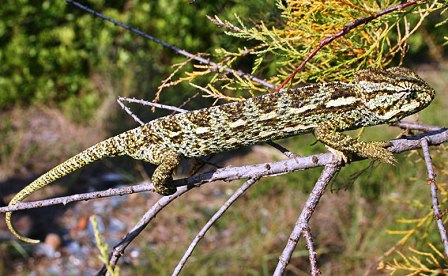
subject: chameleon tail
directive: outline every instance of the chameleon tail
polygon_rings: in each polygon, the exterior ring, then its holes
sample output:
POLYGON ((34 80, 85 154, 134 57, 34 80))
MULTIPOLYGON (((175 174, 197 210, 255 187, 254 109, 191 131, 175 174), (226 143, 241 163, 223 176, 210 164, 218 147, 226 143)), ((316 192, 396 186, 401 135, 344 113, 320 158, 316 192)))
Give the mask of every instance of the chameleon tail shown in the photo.
MULTIPOLYGON (((15 205, 27 197, 32 193, 42 188, 56 180, 86 165, 94 162, 106 157, 111 157, 125 154, 125 140, 123 134, 116 136, 98 143, 71 158, 50 170, 31 183, 20 191, 13 197, 8 206, 15 205)), ((11 233, 20 240, 29 243, 39 243, 39 240, 31 239, 23 236, 16 231, 12 223, 12 212, 6 212, 6 224, 11 233)))

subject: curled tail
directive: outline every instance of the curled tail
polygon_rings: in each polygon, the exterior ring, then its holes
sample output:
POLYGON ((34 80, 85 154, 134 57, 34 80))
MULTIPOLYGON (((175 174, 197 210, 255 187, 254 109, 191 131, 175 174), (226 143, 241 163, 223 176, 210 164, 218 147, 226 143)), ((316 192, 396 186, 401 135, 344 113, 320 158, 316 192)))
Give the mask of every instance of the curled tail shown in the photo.
MULTIPOLYGON (((126 154, 126 132, 100 142, 67 160, 44 174, 17 193, 10 202, 8 206, 15 205, 27 197, 32 193, 42 188, 56 180, 86 165, 94 162, 106 157, 111 157, 126 154)), ((28 238, 23 236, 17 232, 12 224, 11 215, 12 217, 12 212, 6 212, 6 223, 8 228, 18 239, 28 243, 38 243, 41 241, 28 238)))

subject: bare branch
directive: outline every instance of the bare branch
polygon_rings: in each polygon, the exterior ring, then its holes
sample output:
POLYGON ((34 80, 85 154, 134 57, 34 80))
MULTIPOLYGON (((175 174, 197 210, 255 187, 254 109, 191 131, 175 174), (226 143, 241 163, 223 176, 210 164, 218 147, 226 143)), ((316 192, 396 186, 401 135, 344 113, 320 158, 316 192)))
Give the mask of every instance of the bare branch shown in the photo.
POLYGON ((144 192, 155 192, 152 184, 148 183, 145 183, 136 185, 105 190, 106 191, 92 192, 72 195, 70 196, 59 197, 50 199, 33 201, 25 202, 21 202, 11 206, 0 207, 0 213, 3 213, 11 211, 16 211, 43 207, 61 204, 66 205, 69 203, 80 201, 84 201, 92 199, 103 198, 115 196, 121 196, 129 194, 144 192))
MULTIPOLYGON (((110 265, 115 267, 120 257, 124 255, 124 252, 127 247, 146 227, 156 216, 159 212, 169 204, 179 197, 191 189, 188 187, 183 187, 178 189, 176 193, 172 195, 163 197, 148 210, 140 220, 126 235, 120 243, 115 246, 111 255, 110 260, 110 265)), ((105 264, 100 270, 97 275, 104 275, 107 271, 105 264)))
POLYGON ((139 117, 132 112, 129 107, 128 107, 122 102, 123 100, 121 96, 117 101, 118 103, 126 113, 131 116, 134 120, 135 121, 141 125, 144 125, 143 121, 141 121, 139 117))
POLYGON ((255 176, 247 181, 229 198, 213 216, 199 232, 194 239, 190 245, 182 258, 176 267, 172 275, 179 275, 185 264, 198 244, 200 240, 204 237, 207 232, 211 227, 227 210, 230 206, 254 184, 261 178, 259 176, 255 176))
POLYGON ((266 143, 278 150, 286 156, 286 157, 291 158, 297 157, 297 155, 296 155, 284 147, 279 144, 278 144, 274 142, 270 141, 266 143))
POLYGON ((280 257, 276 268, 273 275, 279 276, 283 275, 290 260, 294 250, 300 238, 305 227, 307 227, 310 219, 320 199, 323 194, 326 187, 342 166, 340 162, 330 163, 326 165, 320 177, 316 183, 309 197, 306 202, 291 234, 288 240, 287 244, 280 257))
POLYGON ((445 254, 445 258, 448 258, 448 240, 446 230, 442 219, 441 212, 438 199, 437 194, 438 189, 435 180, 435 175, 429 150, 428 142, 424 137, 421 141, 422 148, 427 169, 428 173, 428 184, 430 184, 431 190, 432 205, 434 213, 434 219, 436 220, 442 243, 444 247, 445 254))
MULTIPOLYGON (((326 153, 302 157, 297 157, 286 160, 280 161, 240 167, 236 171, 235 168, 224 168, 209 172, 186 179, 174 181, 173 185, 177 186, 190 185, 196 185, 211 181, 219 180, 223 180, 227 181, 244 178, 249 178, 254 175, 269 176, 284 174, 294 171, 328 165, 332 162, 333 156, 331 153, 326 153)), ((393 145, 387 149, 393 153, 399 153, 410 150, 417 149, 421 147, 420 139, 427 138, 430 145, 438 145, 448 141, 448 129, 440 129, 440 130, 388 141, 393 145)), ((358 157, 354 157, 353 161, 357 161, 363 159, 358 157)))

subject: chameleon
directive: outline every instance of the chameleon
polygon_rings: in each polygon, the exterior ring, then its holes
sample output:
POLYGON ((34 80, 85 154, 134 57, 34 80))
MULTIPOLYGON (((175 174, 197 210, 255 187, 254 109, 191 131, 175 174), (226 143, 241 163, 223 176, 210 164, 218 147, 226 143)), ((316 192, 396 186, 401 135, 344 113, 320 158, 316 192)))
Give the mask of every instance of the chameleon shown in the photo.
MULTIPOLYGON (((19 203, 33 192, 74 171, 88 164, 104 158, 125 155, 157 165, 151 179, 156 192, 163 195, 169 195, 176 192, 176 188, 169 185, 174 171, 182 158, 196 158, 262 142, 308 133, 313 133, 316 139, 327 146, 345 155, 352 154, 390 164, 395 162, 394 155, 385 148, 391 144, 384 141, 364 142, 346 135, 343 131, 395 122, 428 106, 435 96, 435 92, 426 82, 410 69, 399 67, 393 67, 386 69, 367 69, 356 71, 353 82, 325 82, 250 98, 244 100, 187 112, 165 116, 102 141, 74 156, 45 173, 20 191, 10 201, 9 206, 19 203)), ((21 241, 38 244, 39 240, 31 239, 23 236, 16 231, 11 220, 12 212, 6 212, 6 222, 8 229, 21 241)))

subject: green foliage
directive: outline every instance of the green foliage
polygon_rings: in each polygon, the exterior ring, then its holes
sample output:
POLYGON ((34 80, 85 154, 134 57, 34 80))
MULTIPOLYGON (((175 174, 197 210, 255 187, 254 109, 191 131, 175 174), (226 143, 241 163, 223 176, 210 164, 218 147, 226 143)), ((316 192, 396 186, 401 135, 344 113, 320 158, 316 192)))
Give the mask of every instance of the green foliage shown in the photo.
MULTIPOLYGON (((172 70, 169 66, 185 60, 171 51, 137 36, 112 24, 101 20, 62 1, 47 0, 42 2, 26 0, 17 1, 7 0, 0 12, 0 63, 0 109, 9 108, 17 104, 25 105, 38 103, 62 108, 69 116, 81 122, 93 117, 109 92, 102 84, 109 81, 116 88, 112 93, 116 95, 152 98, 152 93, 147 89, 159 84, 172 70)), ((301 1, 219 1, 190 4, 183 0, 149 2, 145 1, 115 1, 105 7, 103 1, 91 1, 83 3, 113 18, 191 52, 214 52, 214 59, 222 60, 225 65, 246 71, 277 84, 287 76, 323 38, 333 34, 355 19, 367 15, 399 1, 381 1, 381 6, 375 1, 345 1, 341 2, 316 1, 311 5, 301 1), (205 16, 218 15, 229 20, 215 18, 215 22, 228 36, 217 36, 217 28, 205 16)), ((415 54, 429 46, 423 43, 429 37, 420 35, 410 36, 420 25, 420 21, 427 18, 428 12, 440 8, 440 1, 433 1, 430 7, 419 3, 420 8, 409 9, 405 12, 393 14, 374 21, 342 38, 321 50, 297 79, 295 83, 348 78, 357 67, 380 67, 388 64, 407 47, 407 37, 413 38, 411 52, 415 54)), ((244 78, 215 72, 187 63, 184 69, 193 72, 181 77, 181 86, 175 89, 184 92, 164 97, 164 103, 176 105, 193 94, 196 89, 189 85, 193 82, 206 88, 213 97, 229 99, 242 95, 238 91, 250 89, 250 93, 265 88, 244 78), (230 98, 220 95, 224 90, 234 90, 230 98)), ((434 29, 435 35, 429 35, 437 45, 443 37, 443 27, 434 29)), ((197 108, 202 104, 197 99, 191 108, 197 108)))
POLYGON ((381 263, 379 269, 385 269, 391 272, 391 274, 396 273, 406 273, 409 275, 444 275, 448 274, 448 270, 445 263, 443 253, 438 250, 434 245, 430 243, 424 252, 415 249, 411 247, 408 248, 408 252, 405 254, 399 251, 396 253, 400 255, 400 260, 394 259, 393 262, 387 264, 381 263))
POLYGON ((109 46, 111 42, 103 39, 98 33, 107 32, 107 25, 100 28, 91 28, 94 19, 86 15, 81 16, 66 11, 66 7, 64 1, 49 1, 39 2, 23 0, 21 1, 7 1, 0 10, 1 23, 0 32, 0 61, 2 65, 0 69, 0 108, 8 108, 15 104, 44 103, 49 104, 62 103, 69 98, 84 95, 89 96, 94 93, 93 86, 88 80, 89 69, 92 64, 98 64, 104 57, 98 56, 96 51, 109 46), (91 41, 90 45, 85 45, 85 41, 91 41), (88 39, 93 37, 97 39, 88 39))
MULTIPOLYGON (((337 33, 356 19, 370 16, 375 12, 400 3, 400 1, 356 1, 306 1, 294 0, 284 1, 276 0, 277 15, 263 20, 255 20, 236 15, 233 22, 215 17, 214 22, 223 29, 227 35, 237 38, 242 42, 233 47, 217 49, 216 57, 229 67, 236 67, 245 62, 252 74, 278 85, 291 74, 294 70, 319 44, 323 40, 337 33)), ((391 63, 401 63, 409 46, 409 38, 413 37, 412 46, 413 53, 421 52, 424 47, 430 47, 422 44, 428 38, 441 37, 438 32, 446 33, 446 31, 432 27, 433 35, 426 32, 426 37, 421 35, 414 37, 412 35, 418 31, 430 14, 441 11, 445 2, 440 0, 427 3, 419 3, 400 12, 395 12, 381 17, 361 26, 321 49, 299 74, 291 85, 321 81, 344 80, 351 78, 356 69, 371 67, 385 67, 391 63)), ((209 76, 210 81, 204 88, 210 91, 211 95, 218 99, 223 98, 221 94, 223 88, 239 91, 243 89, 250 93, 256 90, 266 90, 259 83, 234 75, 217 73, 200 68, 183 79, 190 82, 195 81, 205 75, 209 76)), ((434 39, 434 44, 440 43, 440 39, 434 39)), ((236 92, 232 96, 240 96, 236 92)))
MULTIPOLYGON (((62 108, 67 115, 79 121, 85 121, 93 116, 110 91, 104 88, 104 83, 110 82, 115 89, 112 93, 124 96, 134 95, 143 98, 150 98, 151 87, 159 84, 164 77, 168 75, 172 64, 180 61, 179 56, 170 50, 139 37, 135 34, 104 21, 63 1, 6 0, 0 11, 0 63, 0 110, 8 109, 16 105, 42 104, 62 108), (131 81, 131 85, 123 86, 131 81)), ((262 1, 254 1, 247 6, 243 0, 230 2, 222 0, 193 5, 183 0, 159 1, 116 1, 109 3, 91 0, 82 3, 110 17, 162 39, 180 48, 193 52, 208 51, 219 46, 224 41, 215 34, 216 28, 206 17, 207 14, 215 14, 224 9, 229 13, 237 12, 242 16, 266 9, 266 5, 256 5, 262 1)), ((179 94, 169 99, 168 104, 178 104, 185 95, 179 94)), ((191 87, 185 85, 179 88, 187 88, 192 91, 191 87)))

